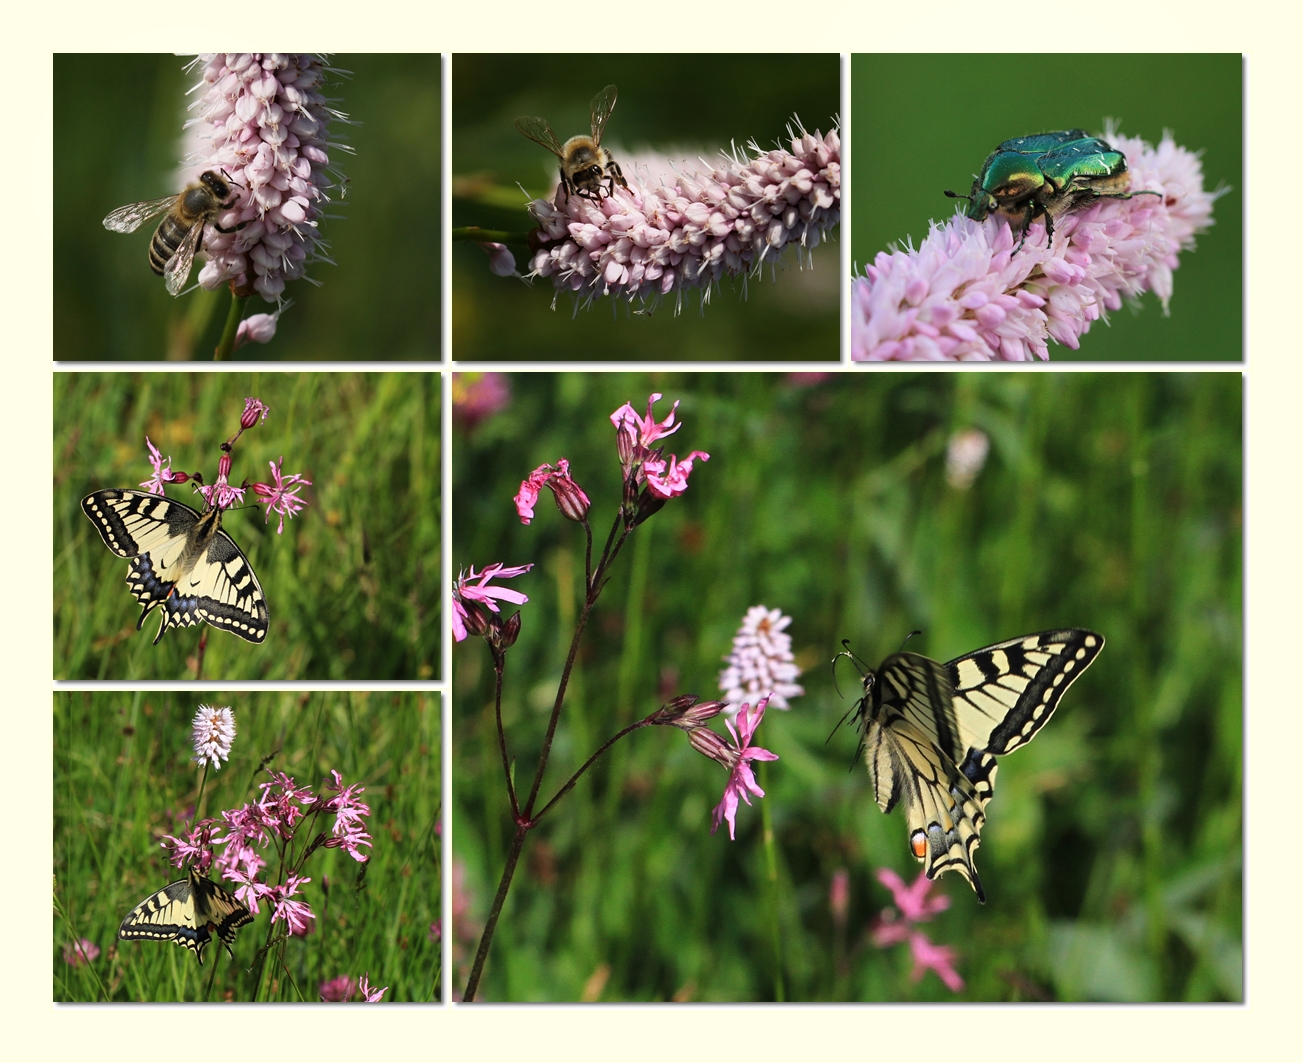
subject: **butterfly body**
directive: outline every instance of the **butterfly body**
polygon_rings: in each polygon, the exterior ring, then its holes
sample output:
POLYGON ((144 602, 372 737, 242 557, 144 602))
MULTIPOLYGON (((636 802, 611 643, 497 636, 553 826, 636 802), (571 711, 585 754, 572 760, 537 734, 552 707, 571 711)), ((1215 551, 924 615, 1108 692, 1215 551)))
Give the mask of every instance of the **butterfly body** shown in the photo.
POLYGON ((118 936, 126 940, 139 939, 169 941, 192 950, 202 967, 204 950, 214 937, 220 939, 230 956, 236 930, 253 921, 253 916, 247 907, 225 888, 200 875, 192 869, 186 878, 169 884, 139 903, 123 920, 118 936))
POLYGON ((1081 629, 1066 629, 1029 635, 982 648, 943 664, 915 653, 895 653, 863 678, 865 692, 855 712, 878 806, 886 813, 904 800, 911 849, 930 879, 953 868, 966 878, 981 901, 986 899, 973 860, 998 770, 997 758, 1029 742, 1050 717, 1065 690, 1096 657, 1105 642, 1101 635, 1081 629))
POLYGON ((169 627, 185 627, 204 622, 258 644, 266 638, 269 612, 260 585, 245 556, 221 527, 221 510, 212 507, 201 513, 166 497, 133 490, 101 490, 84 497, 82 507, 108 548, 119 557, 130 559, 127 581, 132 594, 143 609, 136 628, 140 629, 151 610, 158 608, 162 617, 155 644, 169 627))

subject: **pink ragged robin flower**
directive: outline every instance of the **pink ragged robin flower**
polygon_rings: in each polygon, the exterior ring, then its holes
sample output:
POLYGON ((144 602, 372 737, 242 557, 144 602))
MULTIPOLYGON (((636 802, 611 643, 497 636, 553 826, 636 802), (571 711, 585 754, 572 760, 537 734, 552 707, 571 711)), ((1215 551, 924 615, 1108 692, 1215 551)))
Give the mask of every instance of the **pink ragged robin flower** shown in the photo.
POLYGON ((206 232, 204 250, 209 257, 199 275, 199 285, 211 290, 229 284, 237 295, 259 294, 267 302, 278 302, 288 280, 304 276, 308 264, 328 258, 318 224, 333 191, 342 199, 346 180, 331 163, 331 152, 348 149, 332 136, 332 122, 348 120, 329 103, 323 92, 330 70, 320 56, 286 53, 229 53, 202 55, 194 62, 202 71, 191 122, 200 145, 190 156, 190 177, 207 170, 225 171, 235 186, 238 202, 221 216, 224 229, 243 226, 233 233, 206 232))
POLYGON ((370 986, 368 979, 370 974, 364 972, 359 987, 359 991, 363 1002, 379 1002, 389 987, 385 987, 377 989, 370 986))
POLYGON ((266 506, 265 522, 269 521, 270 513, 274 511, 279 515, 277 534, 283 533, 285 518, 292 518, 309 504, 307 500, 300 497, 299 493, 303 487, 312 486, 312 481, 299 474, 282 475, 283 457, 274 462, 269 462, 273 482, 269 484, 259 482, 252 485, 259 504, 266 506))
MULTIPOLYGON (((246 397, 244 408, 241 415, 240 424, 241 432, 265 421, 270 412, 270 408, 257 397, 246 397)), ((253 315, 257 317, 266 315, 253 315)))
POLYGON ((462 641, 467 637, 468 603, 475 603, 494 614, 499 614, 498 601, 505 601, 514 604, 525 604, 530 599, 521 592, 502 587, 489 586, 490 580, 515 577, 527 572, 533 567, 533 562, 522 566, 508 567, 496 562, 477 574, 472 566, 468 572, 460 573, 454 584, 452 622, 455 641, 462 641))
POLYGON ((709 453, 694 450, 680 461, 673 455, 666 461, 661 447, 652 450, 652 445, 661 439, 678 431, 682 425, 674 423, 679 402, 675 402, 670 412, 662 422, 655 421, 652 411, 653 404, 662 397, 661 393, 652 393, 648 399, 645 416, 640 417, 627 402, 611 414, 610 419, 617 430, 617 449, 625 480, 624 504, 627 519, 640 523, 661 508, 667 500, 683 493, 695 461, 709 461, 709 453))
POLYGON ((731 713, 735 713, 743 702, 755 703, 759 698, 768 695, 768 707, 784 710, 791 708, 787 698, 803 695, 803 687, 793 682, 801 673, 791 651, 791 637, 785 632, 792 619, 776 608, 771 610, 763 605, 755 605, 748 610, 733 641, 733 650, 725 659, 728 667, 720 673, 719 686, 731 713))
POLYGON ((306 927, 308 920, 315 918, 307 902, 290 899, 298 894, 300 887, 312 879, 291 874, 286 879, 284 884, 270 887, 266 895, 273 905, 272 923, 282 919, 291 933, 306 927))
POLYGON ((957 956, 953 947, 933 944, 924 933, 916 931, 910 935, 911 956, 914 962, 910 980, 918 983, 929 969, 934 971, 951 991, 957 992, 963 989, 964 982, 952 965, 957 956))
POLYGON ((882 251, 852 284, 851 357, 857 361, 900 360, 1048 360, 1050 339, 1074 351, 1092 322, 1121 307, 1123 300, 1154 290, 1167 313, 1179 252, 1193 249, 1195 235, 1212 224, 1212 205, 1220 192, 1205 192, 1199 156, 1177 146, 1168 134, 1156 148, 1139 139, 1109 133, 1106 140, 1127 156, 1131 190, 1161 192, 1124 199, 1102 199, 1057 218, 1052 245, 1046 246, 1044 222, 1033 223, 1021 247, 1005 221, 994 214, 980 223, 958 214, 941 225, 934 225, 917 249, 882 251))
POLYGON ((840 140, 836 128, 825 135, 808 133, 796 122, 796 133, 789 127, 789 147, 763 151, 752 141, 745 152, 721 153, 711 168, 698 171, 662 160, 648 162, 656 168, 631 162, 625 171, 629 186, 594 199, 558 191, 551 201, 534 199, 527 207, 540 227, 531 237, 530 277, 549 277, 557 292, 571 292, 580 306, 605 296, 639 303, 649 313, 666 297, 672 297, 676 314, 682 307, 684 291, 698 289, 704 307, 712 288, 724 277, 758 277, 765 266, 775 266, 787 249, 794 249, 803 268, 813 250, 840 220, 840 140))
POLYGON ((183 483, 190 478, 185 472, 175 473, 171 470, 171 457, 164 459, 159 451, 146 436, 146 441, 149 452, 149 459, 153 472, 149 480, 142 482, 138 485, 151 494, 165 495, 163 484, 168 483, 183 483))
POLYGON ((891 891, 894 902, 904 919, 912 923, 928 921, 936 914, 949 908, 951 899, 946 895, 928 896, 936 883, 921 871, 912 885, 907 885, 896 872, 888 868, 881 868, 875 873, 878 880, 891 891))
POLYGON ((529 524, 534 516, 534 507, 542 487, 546 486, 553 493, 558 509, 566 519, 582 523, 586 519, 590 506, 590 502, 585 492, 569 475, 569 463, 567 459, 561 458, 555 467, 547 463, 535 469, 522 484, 514 500, 522 524, 529 524))
POLYGON ((735 839, 735 821, 739 798, 751 805, 749 793, 762 798, 766 795, 756 781, 750 766, 751 760, 774 761, 779 759, 777 755, 765 749, 751 745, 751 740, 763 717, 768 699, 762 699, 753 710, 747 705, 743 705, 737 715, 737 728, 727 719, 726 725, 732 738, 732 745, 728 750, 731 762, 730 775, 720 802, 712 813, 712 835, 726 819, 730 829, 730 839, 735 839))
POLYGON ((194 760, 201 765, 212 764, 214 768, 220 770, 221 762, 228 759, 232 743, 236 735, 236 728, 231 708, 200 705, 193 720, 193 745, 195 752, 194 760))
POLYGON ((245 487, 235 487, 229 484, 229 476, 232 465, 232 459, 230 453, 223 453, 219 460, 219 472, 216 482, 211 485, 198 484, 197 489, 210 507, 224 510, 235 504, 243 503, 245 487))

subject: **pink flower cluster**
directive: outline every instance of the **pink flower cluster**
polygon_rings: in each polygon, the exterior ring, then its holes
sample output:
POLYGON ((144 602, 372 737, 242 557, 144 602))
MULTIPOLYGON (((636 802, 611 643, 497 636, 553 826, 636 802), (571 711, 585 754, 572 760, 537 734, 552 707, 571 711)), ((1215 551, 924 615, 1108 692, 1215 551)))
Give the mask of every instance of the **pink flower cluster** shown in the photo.
POLYGON ((223 170, 237 185, 238 203, 221 217, 224 228, 243 227, 225 235, 210 228, 203 246, 209 257, 199 276, 199 284, 210 291, 230 282, 238 295, 260 294, 266 302, 278 301, 287 281, 303 276, 307 264, 323 258, 324 242, 317 227, 322 203, 329 200, 329 189, 344 189, 345 178, 330 167, 330 149, 343 146, 331 140, 330 123, 345 117, 331 108, 322 92, 329 70, 318 56, 283 53, 232 53, 201 55, 195 62, 202 67, 199 98, 190 107, 198 114, 187 124, 195 127, 202 147, 189 158, 198 171, 223 170))
POLYGON ((628 169, 629 187, 595 200, 558 191, 553 201, 535 200, 527 208, 539 223, 529 277, 549 277, 557 291, 571 291, 584 306, 604 295, 642 303, 649 310, 673 292, 676 314, 681 308, 684 289, 701 288, 704 304, 712 286, 725 276, 757 275, 766 264, 775 265, 788 247, 807 257, 840 218, 840 137, 835 128, 825 136, 800 129, 798 135, 789 130, 791 150, 761 151, 753 141, 748 147, 752 157, 723 155, 714 168, 701 172, 636 173, 628 169))
POLYGON ((905 360, 1047 360, 1050 339, 1074 350, 1091 323, 1147 290, 1157 293, 1166 313, 1180 251, 1193 249, 1195 235, 1212 225, 1212 204, 1220 193, 1205 191, 1199 156, 1177 145, 1168 134, 1157 147, 1109 132, 1106 140, 1127 156, 1131 190, 1161 192, 1127 199, 1103 199, 1055 219, 1053 246, 1046 246, 1043 221, 1034 222, 1022 247, 1006 222, 994 215, 979 223, 959 214, 942 225, 934 224, 918 249, 881 252, 852 285, 852 359, 858 361, 905 360))
MULTIPOLYGON (((265 420, 270 409, 256 397, 245 399, 239 430, 225 443, 225 451, 219 459, 217 480, 211 485, 203 484, 201 474, 172 471, 170 456, 165 459, 146 436, 152 472, 150 480, 140 483, 141 487, 154 494, 164 495, 164 484, 197 481, 195 488, 202 496, 209 507, 223 509, 243 502, 246 486, 237 487, 228 483, 233 462, 231 452, 240 434, 265 420)), ((303 488, 312 486, 312 481, 299 474, 283 474, 283 459, 270 463, 272 483, 255 482, 252 486, 258 502, 266 507, 265 521, 269 521, 270 513, 274 511, 280 516, 277 533, 282 534, 286 517, 292 518, 310 504, 298 494, 303 488)))
POLYGON ((694 450, 681 460, 672 454, 667 463, 663 457, 663 448, 652 448, 657 441, 678 431, 682 425, 674 423, 679 400, 675 401, 671 411, 662 422, 655 422, 652 412, 652 405, 662 397, 662 393, 652 393, 648 399, 645 416, 640 417, 627 402, 611 414, 610 419, 617 431, 617 448, 627 485, 643 487, 656 499, 663 502, 686 491, 687 481, 696 460, 709 461, 710 454, 694 450))
POLYGON ((913 961, 910 981, 919 982, 929 968, 934 971, 951 991, 957 992, 963 988, 964 982, 953 966, 957 954, 952 947, 934 944, 915 924, 930 921, 933 915, 948 908, 951 900, 944 896, 930 897, 929 892, 935 883, 921 872, 913 884, 908 886, 893 870, 882 868, 877 873, 878 880, 890 890, 899 912, 892 908, 885 908, 871 930, 872 943, 883 949, 908 940, 913 961))

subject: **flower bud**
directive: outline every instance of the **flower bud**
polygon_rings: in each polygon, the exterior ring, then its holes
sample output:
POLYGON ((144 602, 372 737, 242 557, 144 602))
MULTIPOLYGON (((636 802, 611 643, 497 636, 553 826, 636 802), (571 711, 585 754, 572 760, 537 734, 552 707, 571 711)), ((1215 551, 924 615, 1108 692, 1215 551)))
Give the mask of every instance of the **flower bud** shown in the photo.
POLYGON ((680 695, 667 702, 653 717, 652 723, 675 726, 690 732, 694 729, 700 727, 708 720, 720 714, 726 706, 725 702, 713 701, 700 702, 697 695, 680 695))
POLYGON ((519 610, 500 625, 500 633, 498 643, 501 649, 508 649, 516 642, 521 626, 521 614, 519 610))
MULTIPOLYGON (((256 425, 260 420, 264 420, 269 412, 269 408, 256 397, 246 397, 245 406, 241 416, 240 423, 242 429, 249 429, 256 425)), ((248 321, 252 321, 257 317, 266 317, 270 315, 255 315, 248 321)), ((257 340, 257 342, 266 342, 266 340, 257 340)))
POLYGON ((580 486, 571 479, 568 472, 569 462, 562 458, 558 463, 558 470, 545 482, 554 495, 558 509, 564 518, 581 523, 585 521, 590 507, 590 500, 580 486))
POLYGON ((731 770, 736 760, 736 755, 724 741, 713 731, 705 727, 696 727, 688 730, 688 737, 694 749, 706 756, 718 762, 731 770))
POLYGON ((483 636, 489 631, 489 623, 482 610, 476 606, 470 605, 465 610, 465 616, 464 623, 468 634, 475 636, 483 636))

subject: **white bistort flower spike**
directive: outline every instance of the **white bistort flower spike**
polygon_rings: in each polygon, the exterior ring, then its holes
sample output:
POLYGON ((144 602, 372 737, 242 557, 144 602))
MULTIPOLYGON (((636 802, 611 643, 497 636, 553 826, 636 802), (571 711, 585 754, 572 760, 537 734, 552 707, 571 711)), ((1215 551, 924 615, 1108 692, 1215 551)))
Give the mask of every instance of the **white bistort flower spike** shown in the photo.
POLYGON ((755 605, 748 610, 734 639, 732 652, 724 659, 728 667, 720 672, 719 685, 728 704, 724 711, 730 719, 734 718, 744 702, 755 703, 768 696, 768 707, 783 710, 791 708, 787 699, 804 694, 803 687, 793 682, 801 673, 791 651, 791 639, 785 630, 792 620, 778 609, 769 609, 763 605, 755 605))
POLYGON ((347 121, 346 116, 330 107, 323 90, 330 70, 319 56, 284 53, 226 53, 201 55, 195 62, 203 76, 195 90, 202 94, 190 107, 197 115, 189 121, 202 145, 186 159, 199 171, 220 170, 235 184, 238 201, 233 209, 223 214, 223 227, 236 231, 208 233, 203 244, 209 259, 199 274, 199 284, 210 291, 229 283, 237 296, 259 293, 266 302, 278 302, 287 281, 303 277, 308 263, 329 260, 318 225, 323 206, 335 190, 342 200, 346 179, 331 164, 331 150, 350 150, 331 135, 331 121, 347 121))

